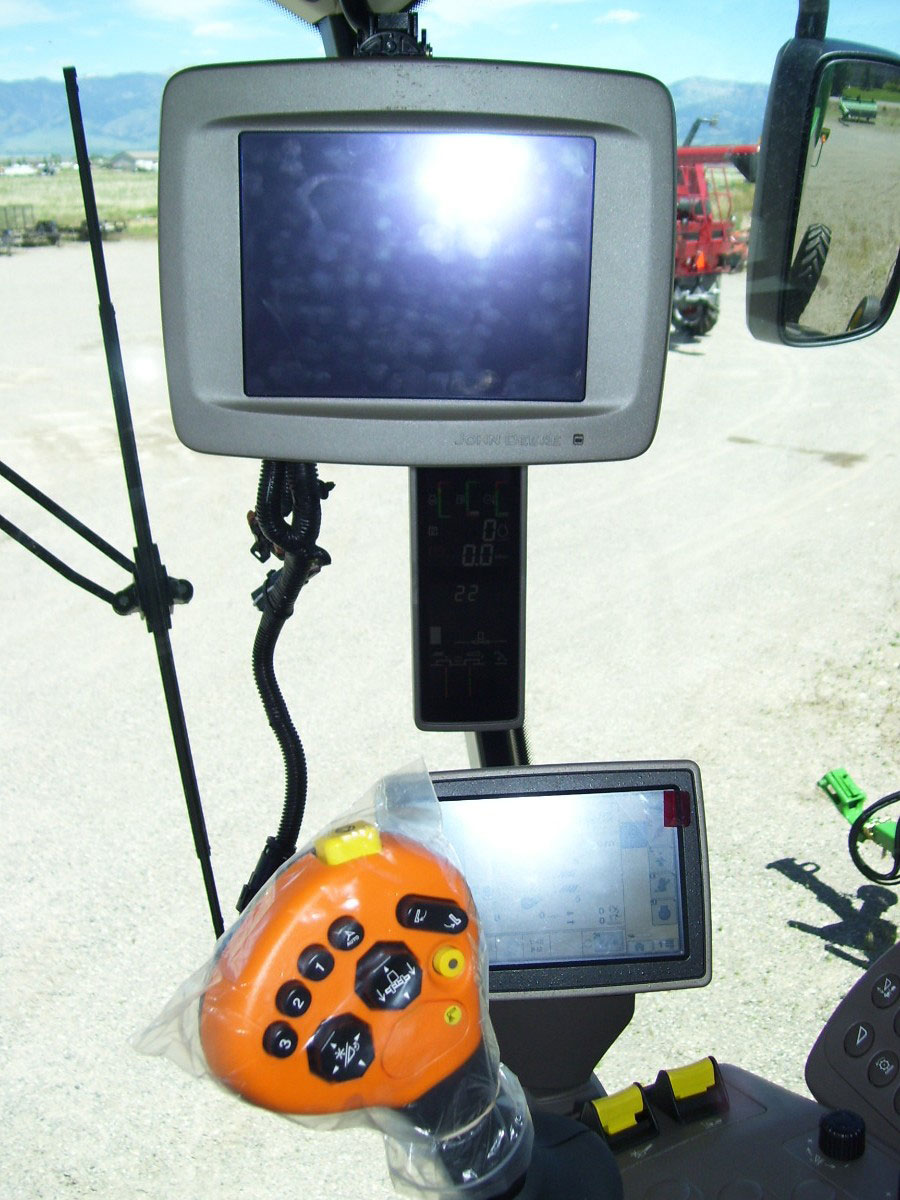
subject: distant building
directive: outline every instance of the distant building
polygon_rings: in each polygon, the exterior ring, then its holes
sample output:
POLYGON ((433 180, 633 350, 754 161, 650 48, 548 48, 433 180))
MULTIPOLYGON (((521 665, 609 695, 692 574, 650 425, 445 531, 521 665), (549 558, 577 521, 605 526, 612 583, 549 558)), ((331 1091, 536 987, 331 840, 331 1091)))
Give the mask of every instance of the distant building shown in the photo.
POLYGON ((118 153, 109 160, 108 165, 114 169, 136 172, 137 171, 158 171, 158 161, 159 157, 157 151, 123 151, 118 153))

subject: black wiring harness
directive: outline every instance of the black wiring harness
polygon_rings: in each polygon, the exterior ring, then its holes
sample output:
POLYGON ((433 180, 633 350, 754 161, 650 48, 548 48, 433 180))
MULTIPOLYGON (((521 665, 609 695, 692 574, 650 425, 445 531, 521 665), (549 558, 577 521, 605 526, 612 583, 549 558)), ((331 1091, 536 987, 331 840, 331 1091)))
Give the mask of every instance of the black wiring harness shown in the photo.
POLYGON ((850 828, 848 844, 851 858, 858 870, 869 879, 879 883, 900 884, 900 822, 894 832, 892 852, 885 850, 885 854, 892 853, 893 866, 886 872, 877 872, 864 862, 860 853, 860 842, 871 839, 870 828, 877 813, 891 805, 900 803, 900 791, 896 791, 883 797, 866 808, 854 821, 850 828))
POLYGON ((276 835, 268 838, 255 869, 240 894, 236 908, 241 913, 272 874, 296 852, 297 839, 305 807, 308 782, 304 750, 273 671, 275 645, 303 586, 332 560, 326 551, 316 544, 321 522, 321 501, 326 498, 334 485, 319 481, 316 464, 263 461, 255 511, 247 517, 257 538, 251 552, 263 562, 272 554, 284 561, 280 569, 270 571, 263 585, 252 596, 262 615, 253 648, 253 674, 266 714, 281 749, 285 768, 285 794, 281 821, 276 835))

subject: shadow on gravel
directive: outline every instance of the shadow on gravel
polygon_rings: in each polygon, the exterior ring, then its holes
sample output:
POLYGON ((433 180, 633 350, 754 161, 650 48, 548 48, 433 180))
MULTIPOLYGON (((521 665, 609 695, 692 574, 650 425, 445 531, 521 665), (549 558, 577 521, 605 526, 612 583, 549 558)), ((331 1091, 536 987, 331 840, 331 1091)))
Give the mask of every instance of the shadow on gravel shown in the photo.
POLYGON ((837 916, 838 920, 819 927, 792 920, 787 921, 789 927, 823 939, 829 952, 865 969, 897 941, 897 926, 884 918, 884 913, 898 902, 897 894, 890 889, 873 884, 862 885, 857 889, 856 900, 836 890, 818 877, 819 865, 811 862, 798 863, 794 858, 785 858, 767 864, 768 869, 776 870, 786 878, 813 893, 816 898, 837 916), (866 957, 857 957, 847 950, 856 951, 866 957))
POLYGON ((856 454, 845 451, 823 451, 802 447, 781 445, 770 443, 765 443, 750 437, 733 435, 727 439, 730 443, 763 447, 769 449, 787 450, 794 453, 816 456, 824 462, 842 468, 849 468, 868 461, 868 456, 863 454, 856 454))
POLYGON ((668 347, 670 352, 676 352, 697 357, 705 356, 702 347, 703 338, 685 331, 672 330, 670 330, 668 347))

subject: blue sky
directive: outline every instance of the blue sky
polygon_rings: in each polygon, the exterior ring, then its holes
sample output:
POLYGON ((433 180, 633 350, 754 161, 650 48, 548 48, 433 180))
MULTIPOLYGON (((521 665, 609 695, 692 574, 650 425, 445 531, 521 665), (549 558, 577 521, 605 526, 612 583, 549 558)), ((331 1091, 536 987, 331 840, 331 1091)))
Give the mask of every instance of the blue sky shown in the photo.
MULTIPOLYGON (((618 8, 603 0, 428 0, 419 15, 436 55, 520 59, 645 71, 669 83, 694 75, 751 82, 768 82, 777 49, 792 34, 796 13, 796 0, 633 0, 618 8)), ((63 65, 75 65, 81 77, 139 71, 169 74, 182 67, 198 63, 321 55, 321 41, 317 35, 267 0, 71 0, 0 0, 0 81, 44 77, 59 79, 63 65)), ((900 50, 900 2, 896 0, 831 0, 829 35, 900 50)))

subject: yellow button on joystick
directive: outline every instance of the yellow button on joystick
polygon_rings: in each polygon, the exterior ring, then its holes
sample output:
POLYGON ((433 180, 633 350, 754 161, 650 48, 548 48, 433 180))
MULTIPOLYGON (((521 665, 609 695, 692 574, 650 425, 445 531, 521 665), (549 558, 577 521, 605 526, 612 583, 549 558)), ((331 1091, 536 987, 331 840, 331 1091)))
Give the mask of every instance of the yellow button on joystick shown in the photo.
POLYGON ((444 945, 439 948, 433 956, 432 963, 436 972, 443 977, 452 979, 457 977, 464 971, 466 964, 465 956, 457 947, 450 945, 444 945))
POLYGON ((378 829, 368 822, 360 821, 333 829, 318 840, 315 844, 315 853, 318 858, 329 866, 334 867, 361 857, 382 853, 382 844, 378 829))

